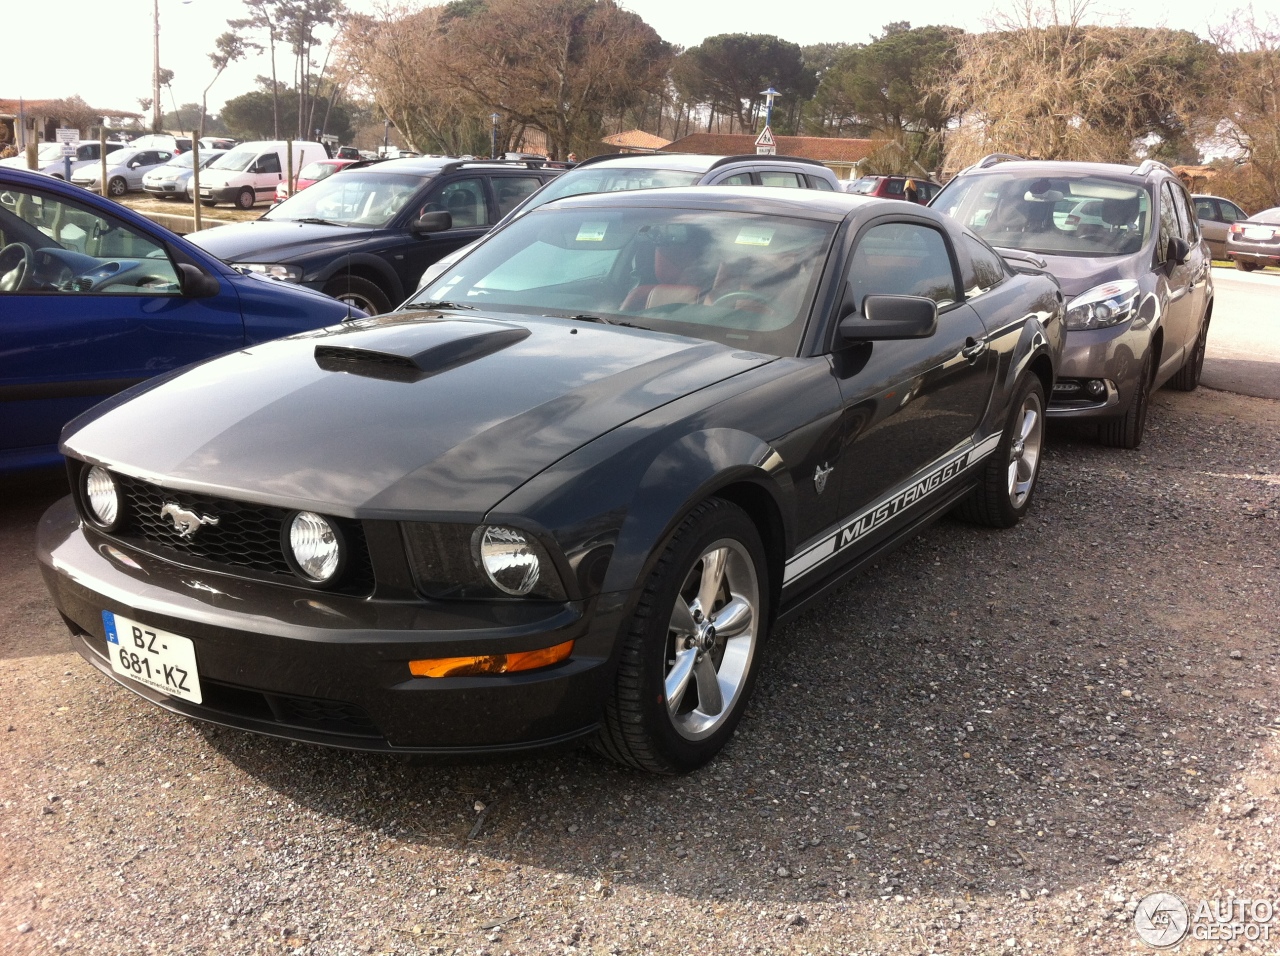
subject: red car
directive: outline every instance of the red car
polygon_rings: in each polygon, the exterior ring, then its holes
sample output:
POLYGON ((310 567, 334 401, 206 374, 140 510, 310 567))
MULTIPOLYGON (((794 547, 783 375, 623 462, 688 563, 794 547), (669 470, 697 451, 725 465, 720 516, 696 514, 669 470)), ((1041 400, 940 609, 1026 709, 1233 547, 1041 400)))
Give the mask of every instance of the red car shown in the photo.
MULTIPOLYGON (((325 179, 340 169, 358 161, 349 159, 324 159, 307 164, 297 173, 295 191, 300 191, 320 180, 325 179)), ((275 202, 280 202, 289 197, 291 193, 287 182, 283 181, 276 187, 275 202)))
POLYGON ((915 202, 924 205, 941 189, 941 185, 921 177, 911 177, 900 175, 888 175, 884 176, 874 175, 861 178, 844 184, 846 193, 901 200, 911 198, 906 195, 908 180, 913 184, 916 192, 915 202))

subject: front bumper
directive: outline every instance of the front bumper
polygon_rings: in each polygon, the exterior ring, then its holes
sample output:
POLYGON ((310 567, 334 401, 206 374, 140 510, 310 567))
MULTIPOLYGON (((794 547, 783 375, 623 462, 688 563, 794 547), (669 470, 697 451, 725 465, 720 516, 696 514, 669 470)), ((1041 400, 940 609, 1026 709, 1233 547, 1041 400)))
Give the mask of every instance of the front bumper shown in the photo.
POLYGON ((1151 329, 1146 323, 1125 322, 1111 328, 1067 331, 1062 361, 1056 380, 1062 388, 1056 387, 1047 404, 1046 417, 1060 419, 1105 419, 1125 414, 1137 389, 1142 357, 1150 347, 1151 329), (1103 393, 1091 396, 1086 391, 1068 392, 1066 386, 1084 382, 1102 381, 1103 393))
POLYGON ((82 525, 69 496, 52 506, 43 517, 37 534, 37 554, 47 588, 72 632, 76 651, 108 677, 165 709, 210 722, 294 740, 359 750, 416 753, 479 753, 523 750, 565 743, 594 733, 612 680, 614 650, 625 594, 600 595, 588 602, 560 604, 471 604, 350 597, 184 568, 150 555, 117 547, 82 525), (193 640, 204 701, 198 704, 168 696, 114 673, 109 663, 102 614, 104 609, 193 640), (504 653, 550 646, 574 639, 572 657, 557 666, 509 675, 437 678, 412 678, 406 662, 421 658, 504 653))
POLYGON ((233 202, 238 198, 239 194, 245 187, 241 186, 228 186, 213 188, 202 185, 200 188, 200 196, 201 200, 211 200, 217 202, 233 202))
POLYGON ((148 183, 144 182, 143 187, 147 193, 161 196, 172 195, 176 195, 186 190, 177 183, 172 182, 148 183))

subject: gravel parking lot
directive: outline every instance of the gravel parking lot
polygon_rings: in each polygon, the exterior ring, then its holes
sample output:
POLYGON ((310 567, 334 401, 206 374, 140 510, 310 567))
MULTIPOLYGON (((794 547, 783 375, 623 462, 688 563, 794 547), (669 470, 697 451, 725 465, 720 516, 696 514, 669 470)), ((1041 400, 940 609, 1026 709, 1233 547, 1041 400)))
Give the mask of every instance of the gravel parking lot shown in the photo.
MULTIPOLYGON (((0 487, 0 953, 354 954, 359 953, 1128 953, 1140 948, 1130 915, 1141 896, 1166 889, 1189 901, 1280 896, 1280 641, 1280 403, 1205 390, 1157 393, 1143 449, 1124 453, 1054 430, 1032 516, 1011 532, 989 532, 946 519, 772 638, 755 698, 737 738, 712 765, 686 778, 646 778, 579 751, 508 762, 442 765, 324 750, 191 723, 156 709, 99 676, 74 653, 40 582, 30 546, 41 511, 61 493, 55 476, 0 487)), ((1269 941, 1187 942, 1182 951, 1278 951, 1280 913, 1269 941)))

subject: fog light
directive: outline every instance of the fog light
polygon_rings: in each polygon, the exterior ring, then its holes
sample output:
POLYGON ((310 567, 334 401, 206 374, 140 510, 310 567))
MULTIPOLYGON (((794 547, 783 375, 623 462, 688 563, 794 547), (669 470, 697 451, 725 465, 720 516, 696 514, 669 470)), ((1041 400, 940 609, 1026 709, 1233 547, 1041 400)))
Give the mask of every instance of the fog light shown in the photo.
POLYGON ((116 527, 121 514, 119 490, 115 480, 108 470, 100 465, 95 465, 87 471, 84 488, 87 508, 94 521, 107 531, 116 527))
POLYGON ((551 647, 530 651, 507 654, 455 657, 415 660, 408 662, 411 675, 421 677, 439 677, 501 674, 530 670, 551 665, 568 658, 575 643, 571 640, 551 647))
POLYGON ((295 573, 314 584, 325 584, 335 579, 342 565, 343 553, 343 542, 337 529, 321 516, 311 512, 298 512, 289 524, 288 537, 288 553, 292 556, 295 573))
POLYGON ((1093 397, 1100 397, 1105 394, 1106 390, 1105 382, 1101 380, 1089 380, 1086 384, 1085 388, 1089 395, 1093 397))

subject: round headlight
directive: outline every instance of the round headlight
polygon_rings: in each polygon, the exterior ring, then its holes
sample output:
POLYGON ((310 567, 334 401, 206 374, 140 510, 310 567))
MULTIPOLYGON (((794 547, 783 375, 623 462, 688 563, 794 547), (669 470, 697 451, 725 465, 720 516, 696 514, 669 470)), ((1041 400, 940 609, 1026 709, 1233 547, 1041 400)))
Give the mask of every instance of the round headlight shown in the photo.
POLYGON ((85 480, 85 500, 90 515, 100 526, 110 529, 116 524, 121 512, 119 490, 115 480, 107 469, 100 465, 94 465, 88 471, 85 480))
POLYGON ((478 551, 481 565, 490 581, 502 592, 515 596, 527 596, 538 583, 540 572, 539 554, 527 533, 512 528, 499 526, 485 526, 479 529, 478 551))
POLYGON ((334 579, 341 567, 343 555, 342 539, 336 528, 320 515, 310 512, 299 512, 293 516, 288 529, 288 543, 295 567, 295 571, 311 583, 324 584, 334 579))

